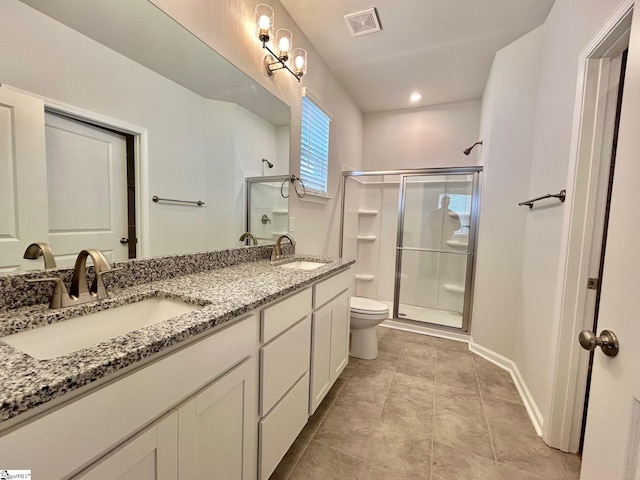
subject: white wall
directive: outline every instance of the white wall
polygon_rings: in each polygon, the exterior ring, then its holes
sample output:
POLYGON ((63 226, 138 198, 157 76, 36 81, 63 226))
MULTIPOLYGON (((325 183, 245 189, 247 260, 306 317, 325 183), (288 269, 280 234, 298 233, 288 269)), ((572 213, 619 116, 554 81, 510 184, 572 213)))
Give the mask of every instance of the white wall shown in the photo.
MULTIPOLYGON (((519 214, 512 203, 565 189, 570 197, 572 180, 567 174, 574 168, 570 163, 571 135, 576 97, 579 55, 616 7, 618 0, 557 0, 542 27, 497 53, 483 101, 482 132, 488 142, 481 158, 487 169, 484 201, 480 229, 473 332, 474 341, 514 360, 544 421, 549 418, 558 333, 560 299, 563 283, 563 270, 570 212, 566 204, 531 210, 521 206, 519 214)), ((543 424, 543 432, 548 431, 548 424, 543 424)))
POLYGON ((514 335, 522 316, 522 261, 524 253, 525 224, 529 212, 517 203, 528 199, 532 144, 535 119, 542 38, 542 28, 538 28, 497 53, 484 91, 480 135, 484 141, 479 158, 483 165, 482 182, 483 187, 477 249, 472 331, 474 341, 511 359, 515 353, 514 335))
POLYGON ((305 86, 313 96, 319 100, 333 116, 330 133, 328 195, 334 198, 318 203, 301 201, 294 195, 290 197, 290 215, 295 217, 295 231, 293 235, 297 242, 297 250, 304 253, 338 255, 340 220, 340 191, 341 173, 344 167, 360 168, 362 155, 362 114, 351 98, 333 76, 327 66, 280 3, 276 0, 268 3, 274 8, 276 28, 285 27, 293 31, 294 47, 304 47, 308 53, 308 73, 299 84, 291 75, 280 73, 268 78, 265 72, 262 61, 265 54, 255 34, 255 22, 254 7, 260 1, 252 0, 226 0, 222 9, 218 3, 207 0, 194 0, 187 2, 179 0, 153 0, 153 2, 261 85, 289 105, 291 110, 290 173, 299 174, 301 110, 301 86, 305 86))
POLYGON ((403 168, 417 168, 477 165, 477 147, 470 156, 466 156, 461 152, 478 140, 481 102, 477 101, 432 106, 407 110, 364 115, 363 152, 362 168, 369 170, 379 170, 403 168))

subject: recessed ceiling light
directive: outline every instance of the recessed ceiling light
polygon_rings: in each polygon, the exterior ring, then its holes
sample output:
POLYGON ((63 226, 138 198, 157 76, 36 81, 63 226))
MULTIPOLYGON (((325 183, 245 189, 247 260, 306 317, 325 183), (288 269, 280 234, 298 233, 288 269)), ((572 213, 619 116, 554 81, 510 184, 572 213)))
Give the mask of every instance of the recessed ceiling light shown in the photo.
POLYGON ((422 99, 423 97, 423 93, 421 92, 412 92, 409 98, 411 102, 416 102, 422 99))

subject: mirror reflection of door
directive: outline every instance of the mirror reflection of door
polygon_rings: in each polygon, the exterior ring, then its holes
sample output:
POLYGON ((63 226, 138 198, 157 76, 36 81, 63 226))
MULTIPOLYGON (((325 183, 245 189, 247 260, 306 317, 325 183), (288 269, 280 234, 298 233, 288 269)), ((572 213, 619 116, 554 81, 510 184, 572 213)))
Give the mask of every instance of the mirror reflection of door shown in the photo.
MULTIPOLYGON (((29 244, 36 241, 45 241, 48 229, 42 219, 47 217, 44 124, 43 114, 44 110, 43 101, 0 87, 0 272, 14 272, 28 267, 35 261, 22 259, 23 253, 29 244), (29 187, 35 183, 42 188, 35 189, 29 187)), ((43 264, 41 260, 37 263, 41 269, 43 264)))
POLYGON ((48 207, 49 243, 55 255, 58 266, 72 266, 79 251, 85 248, 95 248, 102 251, 110 261, 129 259, 128 236, 127 160, 127 141, 125 135, 80 121, 46 112, 45 119, 48 207))
POLYGON ((133 176, 133 137, 44 111, 43 101, 5 88, 0 89, 0 165, 2 173, 0 183, 0 200, 3 206, 0 216, 0 272, 41 269, 44 265, 42 260, 26 260, 22 258, 26 247, 32 242, 47 242, 52 247, 58 266, 72 266, 79 251, 88 248, 101 249, 111 261, 135 257, 135 182, 133 176))

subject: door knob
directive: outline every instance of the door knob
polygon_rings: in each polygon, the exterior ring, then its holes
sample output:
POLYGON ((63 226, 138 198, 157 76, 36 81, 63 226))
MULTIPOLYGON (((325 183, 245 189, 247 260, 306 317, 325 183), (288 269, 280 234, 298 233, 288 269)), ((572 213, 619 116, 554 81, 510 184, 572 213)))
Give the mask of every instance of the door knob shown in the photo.
POLYGON ((593 350, 598 346, 600 346, 605 355, 614 357, 618 354, 619 348, 619 343, 616 335, 611 331, 607 330, 603 330, 600 336, 596 336, 592 331, 584 330, 579 333, 579 342, 582 347, 587 350, 593 350))
POLYGON ((125 237, 124 237, 120 239, 120 243, 123 245, 127 245, 129 243, 129 239, 125 237))

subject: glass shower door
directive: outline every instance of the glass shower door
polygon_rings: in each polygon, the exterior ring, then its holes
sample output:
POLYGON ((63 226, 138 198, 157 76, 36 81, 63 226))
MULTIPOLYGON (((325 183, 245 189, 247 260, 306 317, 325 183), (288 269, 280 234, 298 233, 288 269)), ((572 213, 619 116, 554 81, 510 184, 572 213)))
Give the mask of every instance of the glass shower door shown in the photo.
POLYGON ((396 267, 396 283, 394 305, 394 317, 443 326, 467 331, 474 246, 477 173, 469 174, 425 175, 407 175, 402 178, 400 197, 400 219, 398 233, 396 267))

